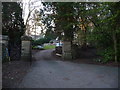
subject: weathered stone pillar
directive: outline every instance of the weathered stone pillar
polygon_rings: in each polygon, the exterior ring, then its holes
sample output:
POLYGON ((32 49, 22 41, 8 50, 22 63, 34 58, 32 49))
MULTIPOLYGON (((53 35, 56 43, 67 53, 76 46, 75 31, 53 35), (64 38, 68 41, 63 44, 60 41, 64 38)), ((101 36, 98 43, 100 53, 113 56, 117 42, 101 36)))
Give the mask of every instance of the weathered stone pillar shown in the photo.
POLYGON ((32 56, 31 52, 33 52, 31 50, 32 46, 31 48, 31 43, 32 37, 26 36, 22 36, 21 38, 22 42, 21 55, 21 60, 24 60, 31 61, 32 56))
POLYGON ((62 53, 63 57, 62 55, 63 59, 72 59, 72 55, 71 42, 67 41, 63 41, 62 53))

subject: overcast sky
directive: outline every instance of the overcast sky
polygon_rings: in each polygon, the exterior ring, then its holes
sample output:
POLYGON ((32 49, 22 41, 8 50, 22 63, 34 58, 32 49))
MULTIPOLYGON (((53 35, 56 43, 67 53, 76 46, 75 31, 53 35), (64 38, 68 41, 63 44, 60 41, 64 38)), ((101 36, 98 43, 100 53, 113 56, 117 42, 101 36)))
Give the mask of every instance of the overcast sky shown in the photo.
MULTIPOLYGON (((32 11, 31 15, 30 15, 32 17, 33 16, 34 10, 38 10, 39 12, 40 8, 43 8, 43 6, 41 2, 41 0, 23 0, 23 18, 24 18, 24 21, 26 23, 26 19, 27 19, 28 15, 29 14, 29 11, 32 11), (30 4, 29 1, 30 1, 30 4), (35 8, 35 9, 34 8, 35 8), (34 10, 33 9, 34 9, 34 10), (33 11, 32 10, 33 10, 33 11)), ((36 31, 38 32, 36 34, 39 35, 41 30, 41 28, 40 27, 37 27, 36 31)), ((30 33, 34 35, 35 33, 33 32, 30 33)), ((30 22, 31 25, 33 24, 30 22)))

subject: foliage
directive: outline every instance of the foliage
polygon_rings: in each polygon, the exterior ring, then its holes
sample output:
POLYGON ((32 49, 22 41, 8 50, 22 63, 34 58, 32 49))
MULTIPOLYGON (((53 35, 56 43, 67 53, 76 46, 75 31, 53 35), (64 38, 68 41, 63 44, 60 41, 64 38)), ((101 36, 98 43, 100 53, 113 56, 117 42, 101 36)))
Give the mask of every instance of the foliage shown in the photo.
POLYGON ((102 62, 106 62, 111 60, 113 61, 114 59, 116 63, 120 58, 119 57, 120 50, 119 49, 120 41, 119 43, 120 27, 119 29, 120 7, 119 2, 117 3, 80 3, 85 6, 82 6, 88 8, 86 9, 81 7, 79 8, 84 10, 81 11, 80 9, 80 15, 79 16, 83 18, 84 21, 81 21, 80 24, 82 24, 85 28, 85 33, 83 32, 79 32, 81 33, 79 39, 80 37, 82 42, 83 40, 85 43, 89 43, 93 45, 99 49, 99 52, 102 57, 103 57, 102 62), (92 28, 85 24, 88 24, 91 23, 93 24, 92 28))
POLYGON ((4 35, 8 35, 9 39, 9 49, 8 47, 9 51, 11 60, 15 60, 15 59, 19 60, 20 59, 20 55, 21 51, 20 53, 21 49, 20 51, 21 45, 21 37, 24 33, 24 26, 25 28, 22 16, 22 12, 21 3, 13 2, 2 2, 2 7, 3 5, 2 12, 2 32, 3 30, 2 34, 4 35))
POLYGON ((105 63, 109 61, 115 59, 113 58, 114 54, 113 50, 110 48, 106 48, 106 49, 100 52, 100 54, 103 58, 104 60, 101 61, 104 63, 105 63))
POLYGON ((48 38, 44 37, 46 38, 41 38, 37 40, 33 40, 32 42, 33 46, 39 45, 43 45, 45 43, 50 43, 48 42, 52 39, 48 38))
POLYGON ((47 26, 47 30, 53 30, 53 33, 52 33, 54 36, 54 32, 60 39, 61 37, 61 36, 65 38, 63 39, 67 39, 71 40, 73 39, 73 35, 72 30, 73 32, 73 26, 72 28, 73 24, 73 19, 74 21, 73 17, 74 13, 71 12, 74 11, 73 8, 73 3, 64 3, 66 2, 58 3, 57 2, 55 3, 56 2, 51 3, 43 2, 44 8, 44 10, 40 10, 42 11, 40 12, 45 14, 42 15, 46 17, 43 17, 43 24, 44 22, 47 26), (52 12, 50 13, 43 13, 46 11, 47 12, 52 12), (66 35, 61 35, 64 33, 66 35), (54 24, 51 23, 54 22, 54 24))
POLYGON ((100 18, 97 18, 96 22, 99 27, 95 27, 92 33, 93 41, 96 42, 96 46, 102 49, 100 50, 102 51, 101 54, 104 58, 103 57, 103 62, 106 62, 111 60, 115 60, 117 62, 119 59, 119 52, 120 54, 119 48, 120 48, 119 46, 120 42, 119 44, 119 39, 118 39, 120 34, 119 29, 120 31, 119 24, 119 20, 118 22, 120 14, 120 13, 119 9, 120 11, 119 4, 117 3, 102 3, 100 9, 97 11, 101 12, 105 12, 104 13, 100 13, 100 18))
POLYGON ((55 32, 54 25, 53 20, 54 22, 54 17, 52 17, 52 13, 50 13, 54 10, 50 7, 52 7, 52 3, 48 2, 42 2, 44 6, 43 9, 40 9, 40 19, 44 26, 44 27, 41 32, 43 33, 45 29, 46 30, 45 33, 45 37, 48 37, 46 38, 51 37, 53 39, 55 39, 57 37, 55 32))
MULTIPOLYGON (((96 3, 90 2, 91 3, 83 2, 74 2, 70 3, 62 2, 63 3, 58 2, 48 3, 44 2, 43 5, 45 9, 45 11, 52 11, 52 13, 46 14, 44 13, 45 19, 44 20, 46 24, 51 21, 53 20, 54 22, 54 27, 48 27, 48 29, 51 28, 54 28, 54 32, 60 37, 63 37, 65 41, 66 40, 73 41, 73 40, 78 39, 77 41, 84 44, 81 44, 79 45, 86 46, 88 42, 89 43, 98 48, 99 50, 100 55, 103 57, 102 62, 106 62, 111 60, 115 60, 116 63, 119 59, 120 61, 120 54, 119 56, 120 50, 120 38, 119 40, 120 34, 120 23, 119 25, 120 17, 120 2, 94 2, 96 3)), ((42 9, 41 12, 45 12, 42 9)), ((50 23, 49 26, 51 25, 50 23)), ((49 29, 51 30, 53 29, 49 29)))
POLYGON ((24 25, 22 17, 22 8, 20 7, 20 3, 12 2, 13 3, 7 2, 2 2, 3 7, 2 12, 2 24, 3 34, 5 34, 9 35, 9 38, 12 39, 18 39, 22 34, 23 36, 24 30, 24 25))

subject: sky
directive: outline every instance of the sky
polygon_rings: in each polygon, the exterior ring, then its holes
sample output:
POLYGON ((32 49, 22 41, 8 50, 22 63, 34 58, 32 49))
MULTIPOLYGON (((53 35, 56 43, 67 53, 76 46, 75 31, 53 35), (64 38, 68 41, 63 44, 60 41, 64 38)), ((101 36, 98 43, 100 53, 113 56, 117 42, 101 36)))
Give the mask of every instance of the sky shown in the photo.
MULTIPOLYGON (((41 2, 41 0, 23 0, 23 19, 24 19, 24 23, 26 23, 26 19, 27 19, 28 15, 31 10, 33 12, 30 14, 30 17, 32 17, 34 13, 34 10, 38 10, 39 12, 40 8, 43 8, 43 6, 41 2), (31 2, 29 3, 29 1, 31 2), (34 9, 34 10, 33 10, 34 9), (33 11, 32 10, 33 10, 33 11)), ((34 32, 31 32, 32 35, 40 35, 41 32, 41 29, 40 26, 36 28, 36 34, 34 32)), ((31 26, 32 25, 32 22, 29 22, 31 26)), ((34 30, 35 31, 35 30, 34 30)))

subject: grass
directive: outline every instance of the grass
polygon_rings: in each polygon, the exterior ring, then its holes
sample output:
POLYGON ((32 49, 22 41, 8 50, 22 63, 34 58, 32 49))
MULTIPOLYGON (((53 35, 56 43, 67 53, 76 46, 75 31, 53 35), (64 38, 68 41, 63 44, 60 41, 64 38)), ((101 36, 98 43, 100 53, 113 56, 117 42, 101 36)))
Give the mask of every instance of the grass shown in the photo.
POLYGON ((55 47, 55 45, 48 45, 44 46, 44 49, 54 49, 55 47))

